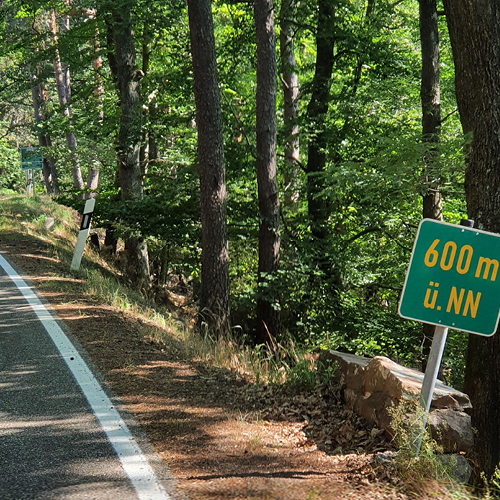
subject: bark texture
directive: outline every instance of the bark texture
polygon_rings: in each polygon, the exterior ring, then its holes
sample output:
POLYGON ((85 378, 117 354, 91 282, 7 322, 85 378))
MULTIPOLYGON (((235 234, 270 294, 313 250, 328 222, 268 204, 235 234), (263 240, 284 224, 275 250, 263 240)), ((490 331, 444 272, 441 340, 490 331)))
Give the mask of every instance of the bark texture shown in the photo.
POLYGON ((441 120, 440 111, 440 72, 439 68, 440 60, 439 37, 438 32, 436 0, 420 0, 420 27, 422 62, 421 91, 422 117, 422 131, 423 141, 429 145, 425 155, 424 175, 425 191, 423 197, 423 217, 442 220, 439 172, 437 168, 438 152, 437 146, 439 141, 441 120))
POLYGON ((298 115, 298 96, 299 90, 294 49, 294 34, 295 0, 284 0, 281 7, 280 16, 280 47, 282 79, 285 144, 284 154, 285 158, 284 163, 284 203, 287 208, 292 208, 296 205, 299 196, 298 189, 299 136, 298 115))
POLYGON ((141 131, 140 86, 139 81, 142 73, 138 70, 134 40, 130 16, 130 4, 123 4, 120 9, 114 8, 112 13, 117 82, 120 100, 120 107, 121 111, 118 138, 118 166, 122 200, 140 201, 143 195, 142 174, 139 159, 140 153, 141 131))
MULTIPOLYGON (((94 82, 94 101, 96 122, 98 127, 102 127, 104 118, 104 109, 103 105, 104 97, 104 87, 101 75, 102 63, 102 58, 100 54, 101 50, 99 36, 99 31, 97 28, 93 40, 93 46, 95 54, 95 57, 92 63, 94 82)), ((95 197, 99 182, 99 175, 100 173, 98 165, 95 163, 89 166, 88 171, 86 187, 88 192, 87 197, 95 197)), ((96 17, 96 12, 93 8, 87 11, 88 19, 92 19, 96 17)))
POLYGON ((279 296, 273 288, 261 286, 267 280, 267 276, 276 272, 279 265, 280 237, 279 214, 279 200, 276 173, 276 93, 277 67, 275 54, 274 7, 272 0, 254 0, 254 15, 256 32, 257 54, 256 128, 257 159, 256 163, 260 220, 259 235, 259 254, 258 271, 259 295, 257 303, 257 318, 256 339, 257 343, 265 343, 280 332, 279 296))
POLYGON ((210 0, 188 0, 188 9, 196 107, 196 119, 198 136, 197 140, 200 187, 200 200, 202 233, 201 288, 199 298, 199 325, 205 324, 210 332, 216 335, 227 333, 229 326, 229 269, 228 244, 226 230, 226 191, 222 123, 212 13, 210 0))
POLYGON ((315 71, 311 98, 307 110, 307 114, 310 125, 310 137, 308 147, 307 176, 307 195, 309 216, 313 235, 322 240, 326 238, 327 234, 326 224, 330 211, 329 202, 321 193, 324 188, 324 181, 323 177, 326 163, 327 132, 324 125, 329 103, 332 69, 333 71, 335 38, 334 33, 335 9, 333 0, 318 0, 318 22, 316 38, 316 54, 315 71))
MULTIPOLYGON (((50 11, 49 22, 50 28, 52 35, 52 42, 54 45, 54 58, 53 62, 55 79, 61 114, 69 120, 69 124, 71 127, 71 109, 69 105, 70 95, 70 74, 68 66, 62 64, 58 48, 57 23, 55 11, 53 9, 50 11)), ((77 145, 76 139, 74 133, 70 130, 65 133, 67 147, 71 153, 73 187, 81 191, 84 189, 84 185, 78 156, 76 151, 77 145)), ((64 23, 67 30, 69 27, 69 18, 65 17, 64 23)))
MULTIPOLYGON (((498 137, 500 126, 500 3, 492 0, 443 0, 445 8, 455 64, 455 79, 457 103, 464 132, 472 135, 467 159, 465 183, 468 217, 475 220, 475 227, 500 234, 500 159, 500 143, 498 137)), ((476 462, 489 478, 500 461, 500 403, 500 334, 488 338, 470 335, 469 339, 464 390, 470 395, 472 402, 472 426, 478 430, 475 440, 476 462)))
MULTIPOLYGON (((118 174, 122 200, 134 203, 143 199, 143 181, 140 163, 141 123, 140 80, 142 73, 138 70, 134 38, 131 21, 131 3, 126 1, 118 5, 110 2, 111 19, 107 18, 108 34, 108 54, 110 65, 118 90, 121 110, 118 136, 117 155, 118 174)), ((148 254, 146 242, 140 234, 132 234, 125 238, 125 249, 127 257, 127 273, 138 288, 150 288, 150 278, 148 254)))
MULTIPOLYGON (((34 84, 32 88, 32 97, 35 120, 38 124, 42 124, 47 119, 43 110, 47 99, 45 84, 42 82, 36 82, 36 74, 33 77, 34 84)), ((52 157, 47 158, 45 152, 43 162, 43 173, 46 189, 48 195, 59 195, 58 183, 55 163, 52 157)), ((38 135, 39 146, 47 148, 52 146, 51 139, 43 133, 43 126, 38 135)), ((39 69, 37 67, 37 73, 39 73, 39 69)))
MULTIPOLYGON (((436 0, 419 0, 419 12, 422 64, 421 87, 422 123, 422 138, 427 147, 424 155, 423 178, 422 211, 423 218, 428 218, 436 220, 442 220, 442 213, 439 171, 438 167, 439 153, 438 145, 440 137, 441 116, 440 111, 440 72, 439 68, 440 58, 439 36, 438 32, 436 0)), ((435 329, 434 325, 424 324, 423 329, 422 370, 425 371, 435 329)))

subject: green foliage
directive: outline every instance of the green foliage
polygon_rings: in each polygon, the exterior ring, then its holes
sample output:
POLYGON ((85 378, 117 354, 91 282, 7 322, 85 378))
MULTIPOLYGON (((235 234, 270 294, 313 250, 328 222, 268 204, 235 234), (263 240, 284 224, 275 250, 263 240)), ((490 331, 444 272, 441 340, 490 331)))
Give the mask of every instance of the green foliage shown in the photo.
POLYGON ((25 184, 24 173, 21 169, 19 152, 11 146, 2 138, 0 141, 0 188, 5 188, 17 191, 21 189, 25 184))
MULTIPOLYGON (((282 299, 273 306, 281 311, 284 329, 277 342, 291 339, 309 349, 328 347, 366 355, 384 354, 409 364, 419 364, 421 345, 420 325, 398 318, 397 306, 421 210, 421 197, 429 188, 422 177, 424 146, 421 141, 420 56, 417 3, 380 1, 370 13, 364 1, 339 0, 331 27, 335 35, 335 58, 327 112, 317 124, 308 115, 316 54, 317 15, 315 2, 297 3, 294 44, 300 88, 299 106, 300 163, 298 167, 298 204, 282 208, 281 268, 257 285, 257 258, 259 219, 255 173, 255 78, 256 52, 252 4, 215 1, 213 9, 224 134, 232 312, 235 331, 244 338, 252 337, 257 297, 277 289, 282 299), (317 174, 323 189, 316 195, 326 200, 332 212, 325 224, 326 242, 314 238, 308 212, 305 168, 309 141, 320 129, 326 135, 326 170, 317 174)), ((60 25, 65 11, 64 2, 7 0, 0 12, 0 74, 3 82, 0 103, 0 122, 5 134, 0 143, 0 187, 17 189, 23 186, 22 173, 18 167, 17 144, 36 144, 40 132, 51 136, 53 147, 43 152, 55 158, 62 200, 80 210, 83 204, 72 188, 72 153, 66 146, 65 134, 71 131, 76 134, 78 155, 84 179, 89 168, 99 168, 100 180, 94 224, 113 229, 118 237, 138 233, 147 239, 155 284, 162 286, 171 272, 182 273, 196 284, 199 278, 200 231, 195 112, 186 4, 179 1, 125 0, 131 4, 138 64, 143 73, 140 79, 143 130, 141 166, 144 171, 144 200, 135 204, 121 202, 116 180, 116 139, 120 111, 117 87, 108 62, 108 1, 74 1, 69 31, 59 30, 57 50, 71 72, 71 120, 61 114, 53 77, 54 42, 46 26, 49 8, 56 8, 60 25), (32 117, 31 86, 45 81, 47 97, 44 123, 34 125, 32 117), (98 8, 91 17, 80 8, 98 8), (92 68, 98 56, 102 57, 100 68, 92 68)), ((440 18, 442 126, 438 160, 430 173, 442 183, 444 220, 456 223, 465 214, 463 150, 467 142, 461 135, 454 97, 452 57, 444 19, 440 18)), ((451 383, 459 385, 464 363, 465 340, 461 334, 451 334, 444 362, 451 383)), ((278 174, 281 192, 284 188, 282 92, 278 92, 278 174)))

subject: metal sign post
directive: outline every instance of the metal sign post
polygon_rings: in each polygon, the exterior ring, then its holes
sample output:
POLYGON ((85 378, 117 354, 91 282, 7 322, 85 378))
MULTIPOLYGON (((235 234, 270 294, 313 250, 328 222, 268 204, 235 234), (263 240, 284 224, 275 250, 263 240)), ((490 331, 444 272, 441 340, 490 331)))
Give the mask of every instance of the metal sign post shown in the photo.
POLYGON ((35 196, 35 175, 34 171, 43 168, 43 156, 41 147, 20 147, 21 161, 21 168, 26 171, 27 196, 31 198, 31 195, 35 196))
POLYGON ((73 270, 78 270, 80 266, 87 238, 90 230, 91 221, 96 199, 92 198, 87 200, 85 205, 81 223, 80 230, 75 248, 74 254, 70 268, 73 270))
POLYGON ((419 425, 418 434, 414 446, 414 454, 418 455, 420 451, 428 416, 432 402, 432 398, 438 375, 446 342, 448 331, 447 327, 436 326, 431 348, 428 359, 427 367, 425 372, 421 390, 419 403, 424 412, 419 425))
POLYGON ((30 198, 33 190, 32 187, 33 187, 32 183, 33 175, 33 171, 31 170, 26 169, 25 171, 26 175, 26 181, 27 197, 30 198))
POLYGON ((465 227, 471 225, 472 221, 462 221, 461 226, 454 225, 425 218, 419 226, 399 307, 399 314, 404 318, 434 324, 436 328, 420 395, 420 403, 424 412, 414 450, 417 456, 420 451, 422 439, 440 366, 449 328, 490 337, 496 332, 500 316, 500 279, 499 275, 500 235, 465 227))

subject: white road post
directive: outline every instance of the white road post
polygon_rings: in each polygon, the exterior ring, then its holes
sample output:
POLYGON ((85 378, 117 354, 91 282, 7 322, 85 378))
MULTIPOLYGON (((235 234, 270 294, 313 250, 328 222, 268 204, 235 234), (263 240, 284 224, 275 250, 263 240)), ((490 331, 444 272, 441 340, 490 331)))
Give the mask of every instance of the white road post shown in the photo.
POLYGON ((95 198, 87 199, 85 206, 80 229, 71 266, 71 270, 78 270, 80 266, 85 246, 86 240, 90 231, 91 219, 95 204, 95 198))

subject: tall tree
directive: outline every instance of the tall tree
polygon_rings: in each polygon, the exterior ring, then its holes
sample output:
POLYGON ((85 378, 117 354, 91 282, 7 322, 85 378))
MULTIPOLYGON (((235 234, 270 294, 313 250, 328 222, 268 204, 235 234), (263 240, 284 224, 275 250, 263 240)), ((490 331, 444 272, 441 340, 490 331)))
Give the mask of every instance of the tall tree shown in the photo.
POLYGON ((280 16, 280 47, 282 82, 283 96, 283 110, 285 141, 284 160, 284 205, 291 209, 296 203, 298 198, 297 179, 298 174, 299 150, 298 103, 299 86, 296 70, 297 65, 294 52, 295 16, 295 0, 284 0, 281 5, 280 16))
POLYGON ((254 11, 257 51, 256 127, 256 137, 257 155, 256 164, 260 220, 259 233, 259 251, 258 274, 259 294, 257 302, 257 319, 256 342, 265 343, 280 332, 279 296, 273 287, 263 286, 270 276, 277 271, 279 264, 280 238, 279 211, 279 199, 276 172, 276 113, 277 71, 274 23, 274 5, 272 0, 254 0, 254 11))
MULTIPOLYGON (((46 120, 46 115, 44 111, 47 99, 47 95, 45 83, 40 80, 40 71, 37 65, 37 74, 32 75, 33 86, 31 90, 32 96, 35 121, 38 125, 38 138, 39 146, 46 148, 52 147, 52 142, 50 137, 45 133, 43 124, 46 120)), ((59 195, 58 181, 55 163, 53 157, 47 157, 44 153, 43 166, 43 173, 46 189, 48 195, 59 195)))
POLYGON ((308 148, 308 157, 306 169, 307 177, 307 195, 309 215, 313 235, 320 241, 326 240, 327 232, 326 223, 329 213, 329 203, 327 199, 322 193, 324 189, 324 173, 326 162, 327 138, 326 119, 330 98, 331 77, 334 63, 335 32, 333 28, 335 21, 335 0, 318 0, 316 44, 316 53, 315 72, 312 85, 312 92, 307 111, 307 116, 309 121, 310 133, 308 148))
MULTIPOLYGON (((101 72, 103 61, 100 53, 101 49, 99 37, 99 30, 97 27, 92 37, 92 48, 94 53, 94 57, 92 62, 94 86, 93 92, 95 111, 94 119, 100 128, 102 128, 104 117, 103 103, 105 94, 101 72)), ((99 184, 99 178, 100 170, 94 162, 89 165, 86 186, 89 198, 94 196, 99 184)), ((95 18, 96 14, 96 9, 86 9, 84 12, 87 21, 95 18)))
MULTIPOLYGON (((500 123, 500 5, 496 0, 444 0, 444 4, 455 63, 455 85, 457 102, 464 134, 471 134, 471 141, 466 159, 465 190, 469 218, 474 219, 476 227, 485 230, 500 233, 500 169, 498 161, 500 154, 500 143, 498 139, 500 123)), ((476 459, 479 466, 488 476, 492 474, 500 460, 500 404, 500 334, 489 338, 470 335, 466 359, 465 389, 472 399, 472 426, 478 430, 475 440, 476 459)))
MULTIPOLYGON (((69 67, 61 62, 58 44, 58 34, 56 14, 54 9, 51 9, 49 16, 49 23, 54 49, 54 56, 53 63, 57 92, 62 116, 67 118, 69 122, 68 127, 72 125, 71 108, 69 104, 71 93, 69 67)), ((79 160, 76 150, 77 144, 74 133, 71 129, 66 131, 66 142, 71 154, 71 161, 72 165, 71 169, 74 189, 83 190, 84 186, 79 160)), ((64 16, 63 21, 63 25, 66 32, 69 28, 69 16, 64 16)))
POLYGON ((211 0, 188 0, 188 8, 196 109, 196 122, 198 134, 198 163, 200 183, 200 199, 202 234, 201 285, 199 301, 199 320, 207 324, 209 332, 219 335, 227 332, 229 325, 229 266, 226 224, 226 190, 222 123, 212 14, 211 7, 211 0))
MULTIPOLYGON (((420 94, 422 107, 422 138, 425 145, 423 173, 423 208, 422 213, 423 217, 442 221, 442 214, 440 184, 440 178, 437 166, 439 158, 438 144, 440 137, 441 118, 440 113, 440 52, 436 0, 419 0, 419 15, 422 61, 421 90, 420 94)), ((423 324, 423 345, 422 368, 425 370, 435 328, 433 325, 423 324)))
MULTIPOLYGON (((143 199, 143 178, 140 163, 141 121, 140 80, 142 73, 138 68, 131 15, 133 4, 132 0, 126 0, 120 3, 110 2, 106 5, 110 15, 107 19, 108 23, 108 51, 110 66, 116 81, 120 105, 120 119, 118 135, 117 156, 118 174, 122 200, 136 203, 143 199)), ((125 249, 127 256, 128 272, 133 281, 140 287, 149 287, 150 283, 149 263, 147 245, 141 234, 135 234, 131 233, 125 238, 125 249)))

